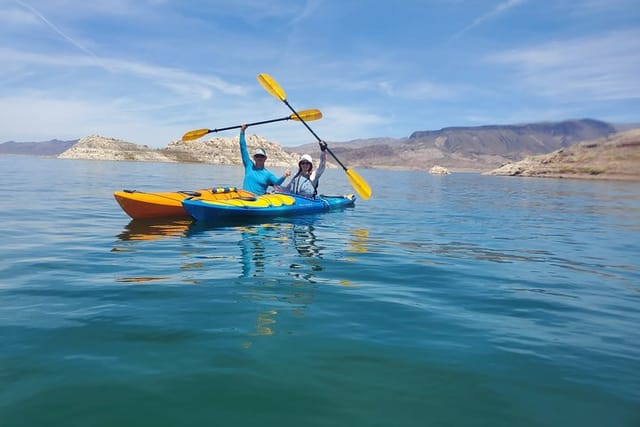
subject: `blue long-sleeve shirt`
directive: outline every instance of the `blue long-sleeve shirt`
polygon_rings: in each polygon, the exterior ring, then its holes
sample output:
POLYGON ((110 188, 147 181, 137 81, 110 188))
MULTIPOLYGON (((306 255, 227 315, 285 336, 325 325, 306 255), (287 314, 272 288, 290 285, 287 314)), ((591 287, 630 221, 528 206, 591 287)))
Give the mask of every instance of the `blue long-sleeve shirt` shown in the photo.
POLYGON ((246 142, 245 133, 241 131, 240 134, 240 145, 242 161, 245 171, 243 183, 243 189, 244 189, 258 195, 265 194, 269 185, 273 186, 282 184, 285 179, 285 176, 278 178, 266 168, 257 169, 249 153, 246 142))

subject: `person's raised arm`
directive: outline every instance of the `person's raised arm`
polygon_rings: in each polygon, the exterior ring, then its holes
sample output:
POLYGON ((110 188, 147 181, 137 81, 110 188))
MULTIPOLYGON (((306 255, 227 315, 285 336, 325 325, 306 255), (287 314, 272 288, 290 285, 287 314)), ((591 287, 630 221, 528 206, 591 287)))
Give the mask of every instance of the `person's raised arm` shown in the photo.
POLYGON ((312 176, 311 178, 313 185, 317 187, 319 179, 325 170, 326 166, 327 155, 326 148, 326 143, 322 142, 321 141, 320 146, 321 150, 320 161, 318 168, 312 172, 312 176))
POLYGON ((241 154, 242 162, 245 167, 253 162, 252 161, 248 151, 245 135, 245 132, 248 126, 245 123, 241 126, 239 139, 241 154))

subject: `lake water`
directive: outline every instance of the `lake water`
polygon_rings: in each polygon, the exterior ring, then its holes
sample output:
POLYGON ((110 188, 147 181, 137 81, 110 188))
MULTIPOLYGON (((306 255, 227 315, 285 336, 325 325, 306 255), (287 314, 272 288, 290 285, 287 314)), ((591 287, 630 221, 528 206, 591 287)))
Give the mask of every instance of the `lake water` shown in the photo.
MULTIPOLYGON (((640 426, 640 183, 495 177, 467 174, 434 176, 421 172, 396 172, 356 169, 374 190, 371 201, 358 200, 354 209, 251 225, 218 227, 192 224, 187 220, 131 222, 111 196, 114 190, 176 191, 241 183, 241 168, 206 165, 63 160, 0 155, 0 261, 0 426, 640 426)), ((353 192, 343 171, 331 168, 321 180, 321 192, 333 195, 353 192)))

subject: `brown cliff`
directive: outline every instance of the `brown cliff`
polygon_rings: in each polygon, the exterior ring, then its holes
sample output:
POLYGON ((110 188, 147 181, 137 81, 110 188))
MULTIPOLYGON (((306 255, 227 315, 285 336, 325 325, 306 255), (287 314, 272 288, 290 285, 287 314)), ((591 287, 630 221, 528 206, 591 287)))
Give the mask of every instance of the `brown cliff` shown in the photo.
POLYGON ((582 142, 547 154, 528 157, 520 161, 507 164, 486 174, 501 175, 531 177, 573 178, 631 180, 640 180, 640 128, 620 133, 604 138, 582 142))

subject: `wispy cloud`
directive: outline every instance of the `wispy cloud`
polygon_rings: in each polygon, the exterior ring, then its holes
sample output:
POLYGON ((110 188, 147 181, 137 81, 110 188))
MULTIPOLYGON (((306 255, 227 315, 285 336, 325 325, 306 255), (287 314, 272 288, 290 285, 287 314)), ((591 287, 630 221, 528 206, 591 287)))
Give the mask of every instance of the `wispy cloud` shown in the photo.
POLYGON ((640 99, 640 80, 637 76, 640 68, 640 30, 634 29, 588 37, 547 43, 537 46, 492 55, 488 59, 493 62, 514 65, 518 79, 529 87, 530 92, 551 97, 569 97, 573 99, 609 100, 618 99, 640 99))
POLYGON ((141 115, 132 116, 119 100, 99 103, 88 100, 67 100, 52 98, 38 91, 33 91, 13 97, 0 97, 0 108, 4 112, 0 117, 0 126, 4 128, 19 128, 19 140, 46 140, 55 137, 62 139, 73 139, 92 134, 100 134, 106 136, 122 138, 133 142, 129 136, 136 134, 146 134, 147 139, 166 144, 171 135, 178 135, 175 129, 170 129, 160 123, 154 123, 141 115), (104 117, 109 117, 109 123, 104 122, 104 117), (34 117, 34 111, 39 113, 34 117))
POLYGON ((439 100, 457 98, 460 92, 460 89, 448 84, 437 83, 423 80, 410 83, 398 91, 398 94, 404 98, 410 99, 427 100, 439 100))
POLYGON ((302 10, 298 14, 294 16, 291 22, 293 24, 298 23, 306 18, 312 14, 314 10, 316 10, 319 6, 320 0, 309 0, 306 1, 302 10))
POLYGON ((38 24, 40 21, 37 16, 21 8, 0 9, 0 21, 3 25, 8 26, 22 26, 27 25, 38 24))
POLYGON ((93 57, 97 57, 96 54, 68 35, 50 21, 36 9, 30 5, 20 0, 15 0, 16 3, 27 9, 50 28, 53 31, 65 40, 80 50, 88 55, 93 57))
POLYGON ((173 68, 114 58, 90 58, 83 56, 32 53, 0 48, 0 61, 11 63, 14 67, 19 63, 25 68, 36 65, 49 67, 74 68, 99 67, 111 73, 118 73, 127 76, 149 79, 157 84, 171 89, 176 93, 185 96, 197 96, 203 99, 209 99, 213 92, 237 95, 244 95, 248 92, 245 87, 229 83, 215 76, 204 75, 173 68))
POLYGON ((635 0, 582 0, 582 1, 573 3, 572 1, 568 4, 576 11, 581 11, 584 13, 600 12, 604 10, 621 9, 637 7, 637 4, 635 0))
POLYGON ((325 119, 321 125, 320 121, 316 126, 322 132, 320 137, 331 139, 336 141, 352 139, 354 135, 367 135, 371 132, 371 128, 374 127, 387 125, 392 119, 390 117, 363 111, 359 109, 335 105, 333 106, 324 106, 322 110, 325 119))
POLYGON ((507 0, 497 5, 493 10, 478 17, 470 24, 452 36, 452 39, 458 38, 460 37, 470 30, 480 25, 486 21, 497 16, 498 15, 503 13, 514 7, 519 5, 525 2, 527 0, 507 0))

